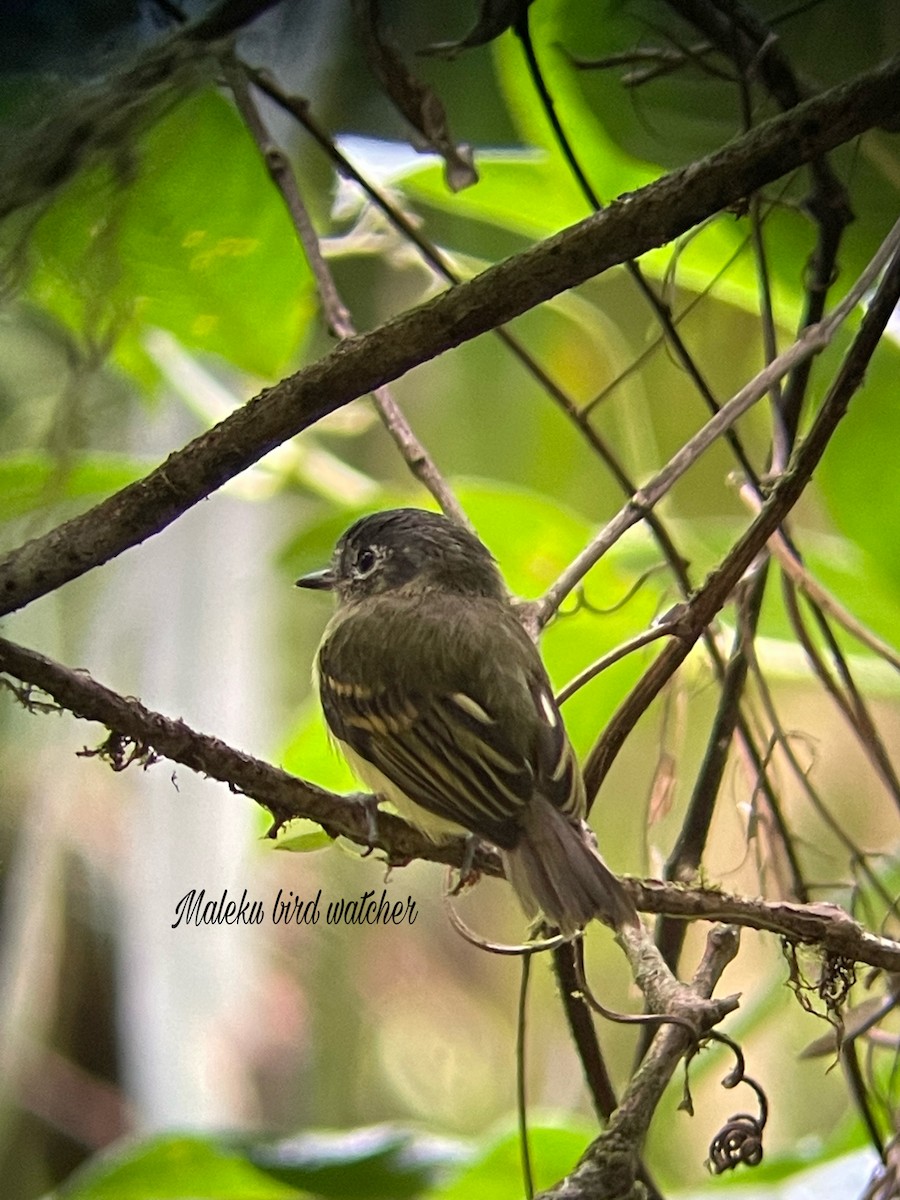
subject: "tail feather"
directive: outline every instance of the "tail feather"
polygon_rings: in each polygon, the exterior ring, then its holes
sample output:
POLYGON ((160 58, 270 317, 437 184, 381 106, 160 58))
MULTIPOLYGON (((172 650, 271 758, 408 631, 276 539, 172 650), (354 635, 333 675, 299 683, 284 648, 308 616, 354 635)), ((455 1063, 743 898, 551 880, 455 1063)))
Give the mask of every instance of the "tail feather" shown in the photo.
POLYGON ((539 913, 566 934, 572 934, 595 917, 614 927, 638 923, 638 917, 632 901, 590 842, 587 828, 574 822, 542 797, 535 797, 528 806, 522 825, 522 836, 514 849, 502 851, 507 875, 527 914, 535 918, 539 913))

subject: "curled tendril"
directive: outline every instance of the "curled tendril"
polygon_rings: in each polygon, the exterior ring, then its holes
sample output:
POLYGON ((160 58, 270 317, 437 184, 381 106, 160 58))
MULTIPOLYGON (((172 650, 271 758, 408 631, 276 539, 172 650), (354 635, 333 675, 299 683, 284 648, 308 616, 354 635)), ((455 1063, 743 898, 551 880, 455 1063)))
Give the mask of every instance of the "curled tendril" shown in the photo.
POLYGON ((571 599, 571 607, 559 611, 559 617, 565 617, 572 616, 583 610, 595 615, 604 616, 613 614, 627 605, 653 575, 664 569, 664 564, 656 564, 643 572, 634 582, 622 598, 609 607, 599 607, 588 600, 583 585, 576 588, 571 599))
POLYGON ((711 1141, 707 1165, 712 1174, 719 1175, 742 1164, 750 1167, 759 1165, 763 1158, 763 1133, 768 1117, 768 1104, 765 1092, 757 1082, 745 1074, 744 1058, 741 1049, 732 1039, 718 1031, 710 1031, 709 1037, 728 1046, 736 1056, 735 1068, 721 1081, 724 1088, 731 1089, 742 1083, 750 1087, 756 1094, 760 1109, 758 1117, 744 1112, 732 1115, 711 1141))
MULTIPOLYGON (((453 929, 470 944, 479 949, 502 956, 525 956, 554 949, 572 939, 561 934, 547 938, 533 940, 526 943, 514 944, 497 943, 483 938, 466 925, 453 906, 452 899, 460 889, 460 884, 453 885, 452 870, 448 870, 447 881, 443 895, 443 901, 453 929)), ((577 933, 575 938, 579 940, 582 934, 577 933)))
POLYGON ((763 1122, 749 1114, 742 1113, 731 1116, 711 1143, 707 1163, 712 1174, 719 1175, 742 1164, 753 1167, 759 1165, 763 1157, 763 1146, 762 1142, 763 1122))

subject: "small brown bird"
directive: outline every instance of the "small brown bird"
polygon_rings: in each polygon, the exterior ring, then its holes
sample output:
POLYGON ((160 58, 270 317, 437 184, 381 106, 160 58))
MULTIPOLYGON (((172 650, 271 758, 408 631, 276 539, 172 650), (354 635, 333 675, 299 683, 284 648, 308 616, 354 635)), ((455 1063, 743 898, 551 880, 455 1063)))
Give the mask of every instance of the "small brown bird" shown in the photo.
POLYGON ((433 840, 468 831, 499 847, 507 874, 526 912, 572 934, 596 916, 614 927, 639 920, 631 900, 595 850, 585 821, 585 785, 539 654, 517 618, 493 557, 474 535, 441 515, 408 507, 363 517, 338 542, 330 567, 298 579, 298 587, 335 590, 339 605, 325 632, 317 657, 318 683, 327 724, 360 779, 433 840))

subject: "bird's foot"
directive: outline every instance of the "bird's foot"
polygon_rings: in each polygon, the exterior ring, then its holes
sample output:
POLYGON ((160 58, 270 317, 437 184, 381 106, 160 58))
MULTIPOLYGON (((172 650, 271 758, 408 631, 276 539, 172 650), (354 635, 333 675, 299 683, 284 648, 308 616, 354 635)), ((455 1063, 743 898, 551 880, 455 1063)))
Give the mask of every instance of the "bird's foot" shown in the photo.
POLYGON ((481 839, 476 835, 470 834, 466 836, 463 858, 459 871, 457 882, 450 895, 459 895, 462 891, 478 882, 481 872, 474 867, 474 861, 481 844, 481 839))
POLYGON ((379 797, 368 793, 358 793, 348 798, 354 799, 363 809, 366 823, 365 839, 367 847, 362 857, 367 857, 376 849, 379 835, 378 830, 378 815, 379 797))

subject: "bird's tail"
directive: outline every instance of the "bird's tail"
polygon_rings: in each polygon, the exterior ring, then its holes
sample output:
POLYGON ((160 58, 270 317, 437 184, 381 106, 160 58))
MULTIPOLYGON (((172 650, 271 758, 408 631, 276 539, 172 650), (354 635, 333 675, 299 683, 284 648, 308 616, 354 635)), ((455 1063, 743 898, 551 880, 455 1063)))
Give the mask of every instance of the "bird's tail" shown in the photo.
POLYGON ((542 914, 548 922, 569 935, 596 917, 613 927, 639 922, 635 907, 617 878, 613 875, 591 843, 587 827, 572 820, 542 797, 535 797, 527 807, 522 826, 522 835, 515 848, 503 851, 506 873, 527 914, 532 917, 542 914))

